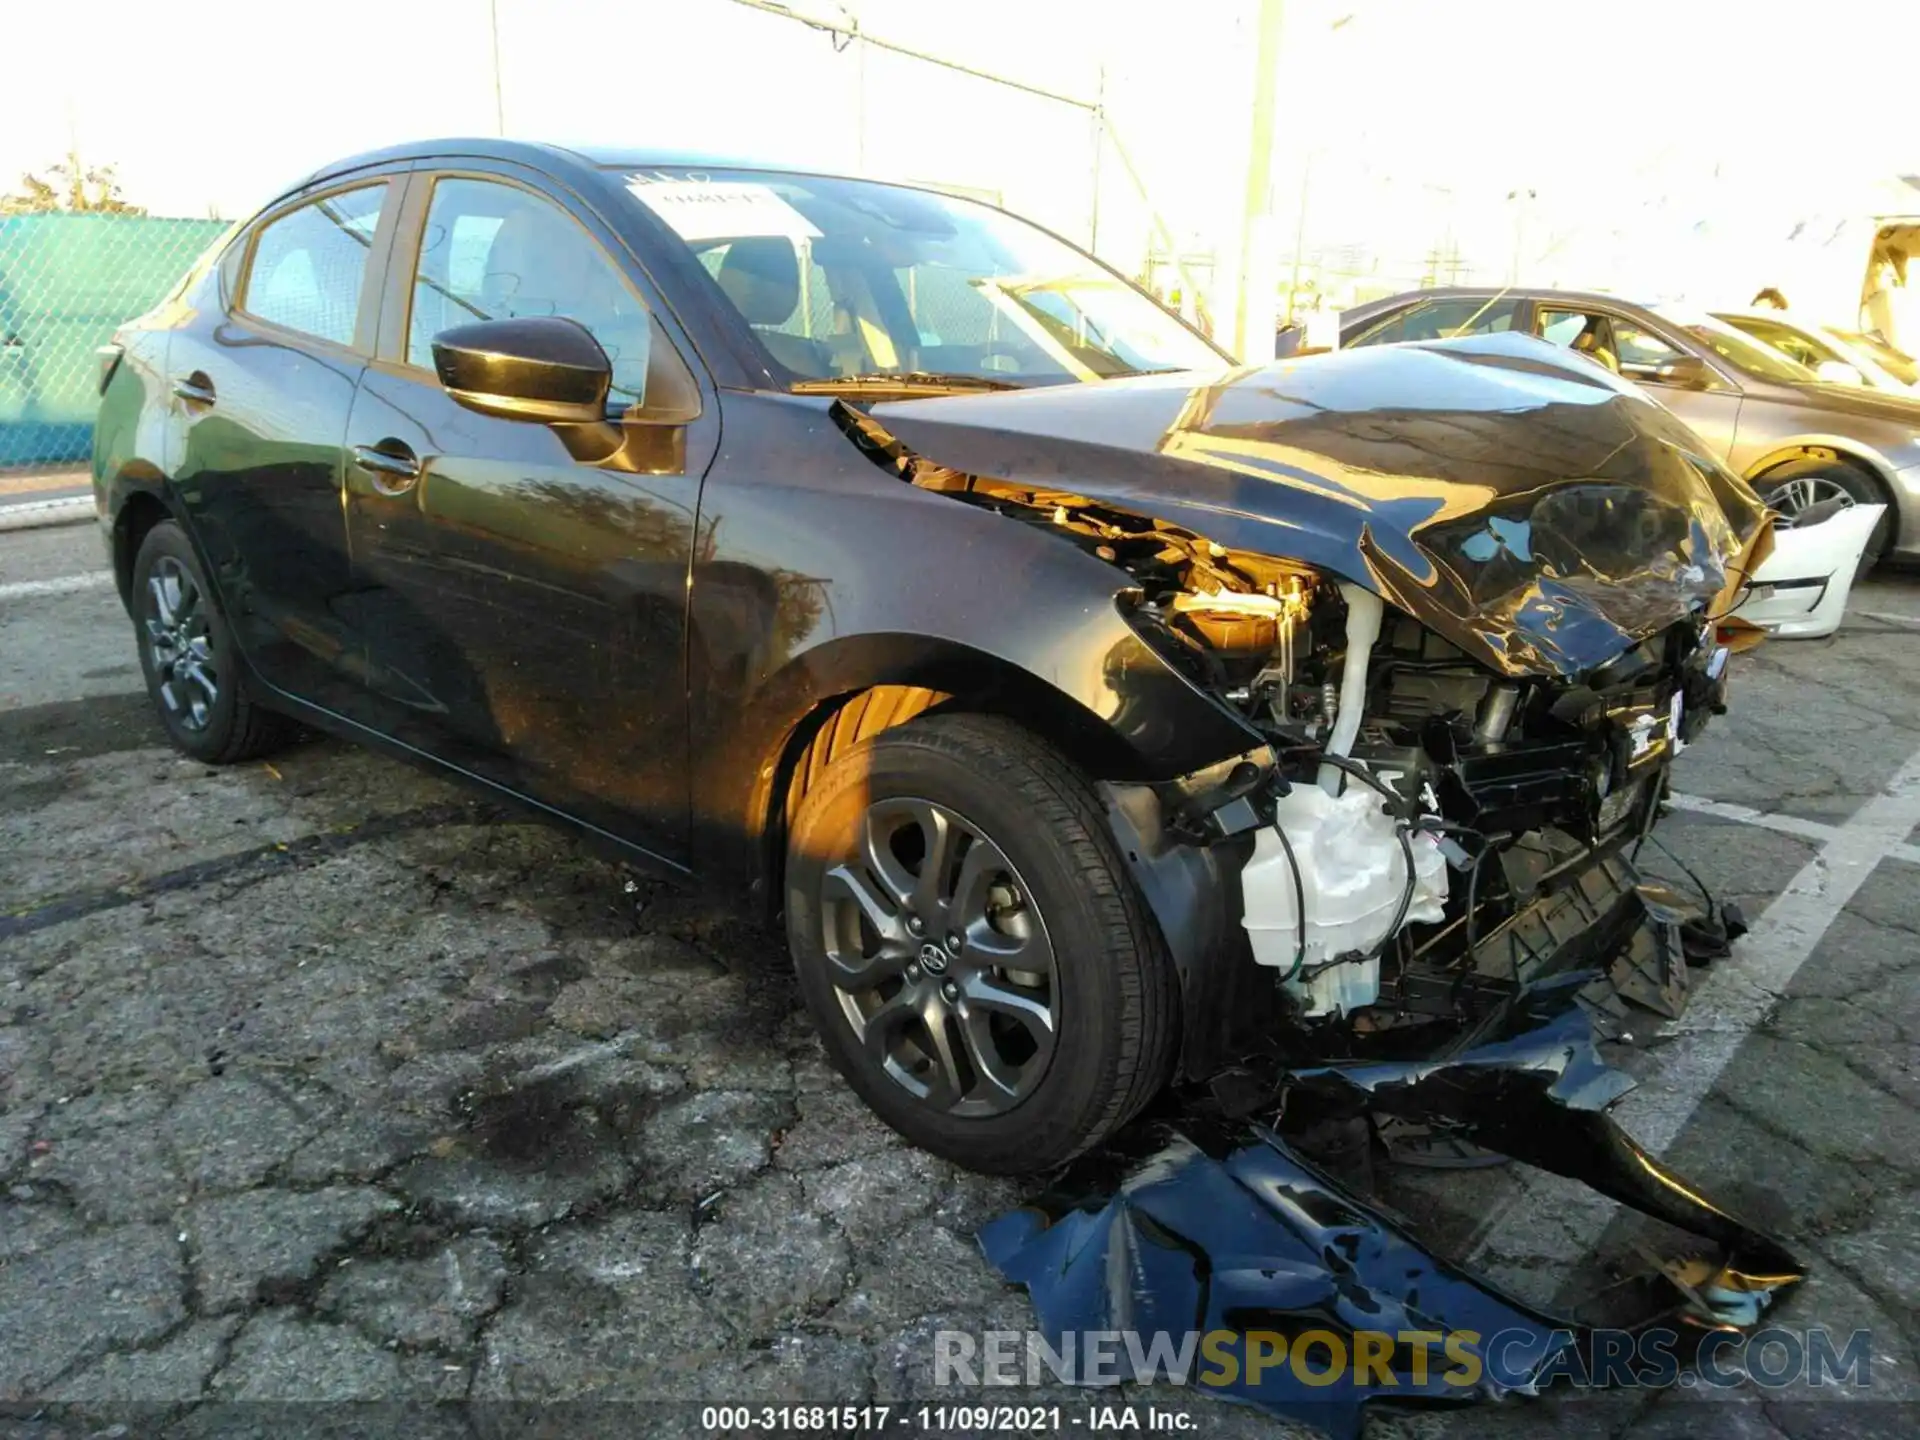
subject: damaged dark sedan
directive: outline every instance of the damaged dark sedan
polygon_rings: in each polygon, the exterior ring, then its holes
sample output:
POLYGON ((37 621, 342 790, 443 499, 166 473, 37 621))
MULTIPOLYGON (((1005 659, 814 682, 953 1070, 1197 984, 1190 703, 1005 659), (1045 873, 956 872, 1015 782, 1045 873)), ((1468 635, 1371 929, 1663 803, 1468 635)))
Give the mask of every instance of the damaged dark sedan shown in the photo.
POLYGON ((327 167, 239 226, 103 354, 94 472, 98 509, 156 708, 179 749, 208 763, 261 756, 301 722, 443 768, 668 874, 749 890, 783 922, 802 990, 835 1065, 881 1116, 918 1144, 984 1171, 1044 1170, 1096 1144, 1174 1080, 1209 1081, 1255 1057, 1336 1060, 1364 1041, 1413 1055, 1474 1032, 1523 986, 1591 970, 1596 1013, 1630 1002, 1671 1010, 1681 977, 1643 945, 1647 904, 1627 854, 1657 820, 1672 758, 1725 703, 1732 603, 1768 541, 1765 508, 1678 421, 1627 383, 1526 336, 1487 336, 1242 369, 1119 276, 1062 240, 992 207, 915 188, 674 158, 474 140, 397 148, 327 167))

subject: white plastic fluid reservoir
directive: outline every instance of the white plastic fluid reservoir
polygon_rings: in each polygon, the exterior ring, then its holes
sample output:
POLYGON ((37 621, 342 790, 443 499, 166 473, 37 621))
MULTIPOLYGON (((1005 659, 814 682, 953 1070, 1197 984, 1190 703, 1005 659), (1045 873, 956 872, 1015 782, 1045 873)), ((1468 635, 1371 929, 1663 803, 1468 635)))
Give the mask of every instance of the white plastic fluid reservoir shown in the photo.
MULTIPOLYGON (((1386 938, 1409 882, 1406 854, 1380 795, 1365 785, 1352 784, 1337 798, 1316 786, 1298 785, 1276 802, 1275 825, 1284 831, 1298 868, 1299 898, 1304 901, 1305 972, 1348 952, 1370 952, 1386 938)), ((1299 960, 1302 928, 1292 866, 1274 825, 1257 831, 1254 853, 1242 871, 1243 920, 1257 962, 1286 972, 1299 960)), ((1301 998, 1308 1014, 1343 1013, 1378 999, 1378 959, 1337 965, 1308 980, 1297 977, 1285 983, 1301 998)), ((1443 918, 1448 886, 1446 862, 1431 834, 1415 833, 1408 838, 1413 858, 1413 891, 1404 921, 1432 923, 1443 918)))

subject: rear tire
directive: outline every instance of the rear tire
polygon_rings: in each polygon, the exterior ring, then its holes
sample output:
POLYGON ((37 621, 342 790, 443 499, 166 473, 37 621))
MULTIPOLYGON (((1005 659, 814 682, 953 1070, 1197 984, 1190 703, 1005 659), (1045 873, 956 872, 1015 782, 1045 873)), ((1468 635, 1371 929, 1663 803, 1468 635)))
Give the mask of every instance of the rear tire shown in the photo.
POLYGON ((158 523, 144 536, 134 562, 130 600, 142 668, 149 695, 172 744, 184 754, 208 764, 228 764, 255 758, 282 746, 292 735, 293 723, 253 702, 245 693, 243 669, 228 626, 191 545, 178 523, 169 520, 158 523))
MULTIPOLYGON (((1810 506, 1829 500, 1843 498, 1850 504, 1888 504, 1873 476, 1856 466, 1837 459, 1808 459, 1786 463, 1757 477, 1752 486, 1764 502, 1790 522, 1810 506)), ((1890 505, 1877 524, 1863 553, 1862 572, 1880 560, 1892 539, 1894 511, 1890 505)))
POLYGON ((833 761, 806 796, 791 828, 786 871, 786 925, 801 989, 833 1064, 880 1117, 912 1142, 969 1169, 991 1173, 1034 1172, 1054 1167, 1099 1142, 1141 1109, 1164 1086, 1173 1065, 1179 997, 1171 957, 1111 838, 1096 792, 1063 756, 1029 733, 997 717, 928 715, 872 737, 833 761))

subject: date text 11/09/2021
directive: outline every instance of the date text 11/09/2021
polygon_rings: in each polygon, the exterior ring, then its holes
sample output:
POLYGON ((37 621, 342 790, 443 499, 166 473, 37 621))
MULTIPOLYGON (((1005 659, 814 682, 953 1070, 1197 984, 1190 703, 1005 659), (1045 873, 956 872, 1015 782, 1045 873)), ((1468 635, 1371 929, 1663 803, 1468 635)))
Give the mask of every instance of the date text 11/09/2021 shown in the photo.
POLYGON ((702 1408, 702 1428, 718 1433, 878 1432, 897 1431, 917 1435, 976 1434, 982 1431, 1031 1434, 1070 1430, 1187 1433, 1199 1430, 1199 1420, 1186 1409, 1158 1405, 1090 1403, 1084 1406, 967 1404, 922 1406, 791 1404, 771 1406, 710 1406, 702 1408))

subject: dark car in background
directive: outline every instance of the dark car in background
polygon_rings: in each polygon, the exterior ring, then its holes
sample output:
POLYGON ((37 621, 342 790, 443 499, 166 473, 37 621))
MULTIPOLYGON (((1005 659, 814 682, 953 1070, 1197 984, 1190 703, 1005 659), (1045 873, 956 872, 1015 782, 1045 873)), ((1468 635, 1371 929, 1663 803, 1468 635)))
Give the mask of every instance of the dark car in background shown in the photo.
POLYGON ((1352 308, 1341 316, 1341 346, 1347 348, 1483 333, 1529 333, 1583 354, 1644 388, 1698 433, 1713 455, 1741 475, 1787 520, 1821 502, 1885 503, 1889 508, 1869 546, 1868 556, 1920 556, 1920 400, 1859 387, 1821 383, 1811 370, 1713 317, 1645 308, 1609 295, 1530 289, 1439 288, 1405 293, 1352 308))
POLYGON ((457 140, 385 150, 322 169, 242 224, 104 354, 93 466, 98 512, 156 710, 178 749, 214 764, 266 754, 296 721, 389 750, 565 823, 636 865, 753 894, 783 922, 801 990, 833 1062, 883 1118, 926 1147, 983 1170, 1041 1170, 1097 1142, 1176 1076, 1199 1078, 1284 1037, 1471 1024, 1543 974, 1605 962, 1641 912, 1624 848, 1654 822, 1670 757, 1723 705, 1729 657, 1717 624, 1765 527, 1756 496, 1661 407, 1585 362, 1503 336, 1342 354, 1286 373, 1241 369, 1135 287, 1068 243, 993 207, 909 187, 653 154, 457 140))

